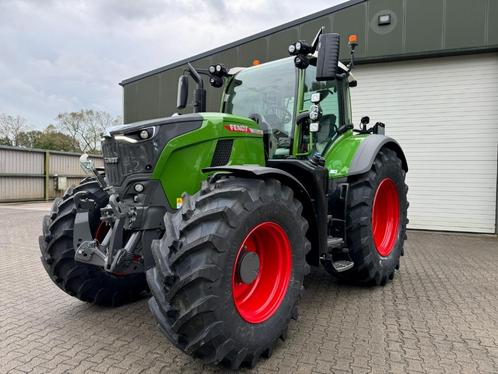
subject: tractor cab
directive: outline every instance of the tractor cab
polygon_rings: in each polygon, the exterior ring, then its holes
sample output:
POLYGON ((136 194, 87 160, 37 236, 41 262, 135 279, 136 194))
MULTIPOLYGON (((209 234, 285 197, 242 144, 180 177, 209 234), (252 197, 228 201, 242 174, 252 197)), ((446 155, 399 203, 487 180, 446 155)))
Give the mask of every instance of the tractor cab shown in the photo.
POLYGON ((290 57, 244 69, 231 77, 223 94, 222 112, 251 118, 260 124, 267 139, 268 159, 279 159, 291 157, 306 157, 318 152, 322 154, 335 138, 340 129, 352 123, 349 90, 349 82, 353 80, 346 66, 338 64, 342 75, 339 79, 320 81, 316 80, 316 58, 311 60, 309 66, 305 69, 296 68, 293 58, 290 57), (310 113, 313 108, 319 112, 315 113, 314 127, 310 126, 311 122, 310 113))
POLYGON ((264 151, 266 160, 294 158, 305 159, 311 156, 320 157, 326 153, 341 134, 353 129, 352 123, 349 87, 357 85, 351 73, 354 49, 357 44, 356 38, 350 39, 351 53, 351 61, 347 67, 338 61, 339 55, 339 34, 324 34, 322 27, 310 45, 300 40, 288 47, 290 57, 246 68, 238 68, 226 69, 222 64, 212 65, 206 70, 196 70, 190 63, 179 81, 177 107, 181 109, 186 107, 188 92, 188 75, 196 82, 193 107, 195 112, 206 112, 205 91, 201 74, 208 76, 210 84, 214 87, 224 87, 220 112, 254 120, 264 133, 264 151))

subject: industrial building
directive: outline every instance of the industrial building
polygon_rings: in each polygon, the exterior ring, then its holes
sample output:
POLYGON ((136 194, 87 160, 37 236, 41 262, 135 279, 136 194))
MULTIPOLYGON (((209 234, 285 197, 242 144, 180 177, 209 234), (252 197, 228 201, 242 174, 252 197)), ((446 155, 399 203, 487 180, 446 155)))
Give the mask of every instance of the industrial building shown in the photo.
MULTIPOLYGON (((287 57, 287 45, 301 39, 310 41, 320 26, 324 26, 326 32, 336 32, 342 35, 341 60, 348 61, 347 35, 358 34, 360 44, 356 51, 356 67, 354 73, 358 81, 358 87, 352 89, 353 112, 355 126, 363 115, 369 115, 372 123, 379 121, 386 123, 386 133, 399 141, 407 156, 410 171, 407 179, 410 189, 409 228, 418 229, 483 233, 497 233, 498 137, 498 15, 498 0, 353 0, 189 58, 125 80, 121 84, 124 90, 124 120, 130 122, 168 116, 175 112, 177 82, 188 60, 198 67, 206 67, 214 63, 222 63, 229 67, 250 66, 255 59, 265 62, 287 57)), ((208 110, 217 111, 220 103, 220 90, 208 88, 208 110)))

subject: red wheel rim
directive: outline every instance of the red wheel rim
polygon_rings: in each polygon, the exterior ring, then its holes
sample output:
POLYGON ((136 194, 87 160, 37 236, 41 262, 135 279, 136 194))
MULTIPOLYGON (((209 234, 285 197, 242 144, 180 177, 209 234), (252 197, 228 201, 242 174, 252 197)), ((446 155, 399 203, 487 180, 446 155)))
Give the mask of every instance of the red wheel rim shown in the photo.
POLYGON ((260 323, 268 319, 276 312, 283 300, 289 285, 292 267, 290 242, 283 228, 274 222, 263 222, 252 229, 243 241, 235 260, 232 278, 232 293, 235 306, 240 316, 246 321, 252 323, 260 323), (259 258, 259 270, 254 280, 248 284, 244 283, 237 271, 242 253, 247 252, 256 252, 259 258))
POLYGON ((397 240, 399 219, 399 199, 397 189, 393 180, 389 178, 385 178, 380 183, 375 194, 372 211, 372 223, 373 237, 377 252, 384 257, 388 256, 392 251, 397 240))

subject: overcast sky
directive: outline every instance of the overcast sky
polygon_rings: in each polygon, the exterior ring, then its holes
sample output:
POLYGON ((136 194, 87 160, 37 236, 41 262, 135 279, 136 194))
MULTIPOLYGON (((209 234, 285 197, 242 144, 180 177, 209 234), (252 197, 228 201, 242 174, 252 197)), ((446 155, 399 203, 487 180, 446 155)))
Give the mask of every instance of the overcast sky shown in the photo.
POLYGON ((26 117, 32 127, 43 128, 52 121, 58 113, 83 109, 105 110, 115 115, 122 114, 122 89, 118 84, 121 80, 239 39, 340 3, 345 0, 325 0, 307 1, 285 0, 175 0, 0 0, 0 112, 26 117))

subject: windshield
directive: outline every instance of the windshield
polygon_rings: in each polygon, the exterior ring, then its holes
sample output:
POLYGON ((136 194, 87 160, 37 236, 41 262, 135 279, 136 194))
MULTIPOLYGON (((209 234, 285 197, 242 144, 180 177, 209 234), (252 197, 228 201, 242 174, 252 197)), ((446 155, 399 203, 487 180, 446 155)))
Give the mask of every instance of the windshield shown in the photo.
POLYGON ((294 112, 296 85, 296 69, 292 60, 287 58, 252 67, 242 71, 235 76, 226 91, 224 99, 224 112, 247 117, 256 114, 261 116, 263 122, 262 127, 265 132, 270 133, 276 138, 275 146, 270 155, 276 157, 290 154, 290 141, 294 120, 294 112))

